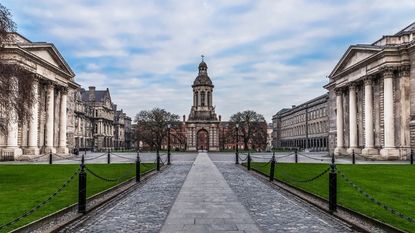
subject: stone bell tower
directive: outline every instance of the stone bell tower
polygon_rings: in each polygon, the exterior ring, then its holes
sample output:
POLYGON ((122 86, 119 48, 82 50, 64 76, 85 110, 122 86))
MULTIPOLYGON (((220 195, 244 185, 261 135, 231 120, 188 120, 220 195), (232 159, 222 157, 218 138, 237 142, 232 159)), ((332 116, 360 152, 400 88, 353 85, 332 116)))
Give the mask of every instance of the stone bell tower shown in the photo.
POLYGON ((207 65, 204 61, 204 57, 202 54, 202 60, 198 67, 199 72, 192 86, 193 90, 193 103, 187 122, 186 121, 188 151, 206 150, 213 151, 219 151, 219 121, 213 105, 213 90, 214 86, 207 73, 207 65))

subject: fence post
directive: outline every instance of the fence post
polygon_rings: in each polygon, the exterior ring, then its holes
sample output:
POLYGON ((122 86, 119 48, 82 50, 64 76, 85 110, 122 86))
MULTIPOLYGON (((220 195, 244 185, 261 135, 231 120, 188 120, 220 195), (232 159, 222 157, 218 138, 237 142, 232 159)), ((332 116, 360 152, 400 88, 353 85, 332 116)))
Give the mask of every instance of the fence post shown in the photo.
POLYGON ((85 213, 86 211, 86 183, 87 175, 85 171, 84 156, 82 156, 81 163, 80 168, 81 166, 81 169, 79 175, 78 197, 78 213, 85 213))
POLYGON ((160 158, 159 151, 157 148, 156 166, 158 172, 159 170, 160 172, 160 158))
POLYGON ((248 150, 247 161, 247 169, 248 171, 251 170, 251 158, 250 153, 248 150))
POLYGON ((413 164, 414 162, 413 148, 412 150, 411 148, 410 159, 410 164, 413 164))
POLYGON ((52 158, 53 154, 52 156, 52 151, 50 151, 49 156, 49 164, 52 164, 52 158))
POLYGON ((336 166, 333 162, 330 166, 331 169, 329 175, 329 209, 331 212, 336 211, 337 207, 337 177, 336 166))
POLYGON ((136 166, 136 182, 140 182, 141 175, 140 164, 141 163, 139 155, 139 151, 137 151, 136 166))
POLYGON ((110 164, 111 163, 110 150, 111 149, 108 149, 107 156, 107 164, 110 164))
POLYGON ((295 151, 295 163, 298 163, 298 152, 296 148, 295 151))
POLYGON ((352 153, 352 163, 355 164, 355 153, 353 148, 352 153))
POLYGON ((271 160, 270 169, 269 180, 271 183, 274 179, 275 165, 275 152, 274 152, 272 157, 271 160))

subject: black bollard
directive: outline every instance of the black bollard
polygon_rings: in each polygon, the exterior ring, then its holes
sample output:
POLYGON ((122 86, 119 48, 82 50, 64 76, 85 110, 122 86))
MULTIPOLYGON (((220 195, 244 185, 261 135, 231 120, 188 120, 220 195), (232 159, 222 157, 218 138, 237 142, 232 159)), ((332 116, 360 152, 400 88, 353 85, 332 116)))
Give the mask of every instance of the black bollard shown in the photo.
POLYGON ((333 162, 330 166, 331 168, 329 175, 329 209, 331 212, 336 211, 337 207, 337 177, 336 166, 333 162))
POLYGON ((235 164, 239 164, 239 153, 237 150, 235 153, 235 164))
POLYGON ((140 166, 141 160, 140 162, 139 152, 137 151, 136 166, 136 182, 140 182, 141 175, 140 166))
POLYGON ((111 162, 110 151, 108 148, 107 159, 107 164, 110 164, 111 162))
POLYGON ((355 164, 355 153, 353 149, 352 152, 352 164, 355 164))
POLYGON ((296 148, 295 151, 295 163, 298 163, 298 152, 296 148))
POLYGON ((275 153, 273 153, 273 155, 271 159, 270 169, 269 180, 271 183, 274 179, 275 167, 275 153))
POLYGON ((410 164, 413 164, 414 162, 414 158, 413 151, 411 148, 410 159, 410 164))
POLYGON ((248 152, 247 159, 247 170, 251 170, 251 159, 250 152, 248 152))
POLYGON ((160 158, 159 151, 157 150, 156 165, 157 172, 158 171, 160 171, 160 158))
POLYGON ((81 162, 81 166, 80 164, 81 169, 79 175, 78 198, 78 213, 86 213, 86 183, 87 175, 85 171, 84 156, 82 156, 81 162))
POLYGON ((49 156, 49 164, 52 164, 52 158, 53 154, 52 156, 52 151, 50 151, 49 156))

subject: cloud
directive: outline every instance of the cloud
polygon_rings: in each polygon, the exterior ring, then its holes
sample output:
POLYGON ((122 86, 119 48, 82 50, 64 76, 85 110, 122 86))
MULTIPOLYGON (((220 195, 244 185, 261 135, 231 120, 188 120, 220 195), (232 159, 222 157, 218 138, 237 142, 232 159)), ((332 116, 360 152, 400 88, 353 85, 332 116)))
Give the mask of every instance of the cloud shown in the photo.
POLYGON ((138 111, 158 106, 181 115, 189 113, 192 102, 192 83, 197 74, 197 68, 201 53, 205 55, 209 68, 208 72, 215 85, 214 98, 217 113, 225 120, 233 113, 247 109, 251 109, 261 113, 270 121, 272 115, 282 108, 295 105, 325 93, 322 86, 327 83, 326 77, 350 44, 371 43, 386 34, 392 34, 412 22, 415 2, 410 0, 396 1, 376 0, 329 1, 293 0, 269 1, 250 1, 246 0, 224 1, 214 0, 210 1, 196 0, 183 1, 173 0, 160 1, 106 0, 101 1, 93 0, 54 1, 46 0, 31 1, 19 0, 7 0, 2 3, 11 10, 22 34, 34 41, 48 41, 56 44, 77 74, 76 81, 85 87, 93 85, 100 89, 109 88, 114 102, 133 117, 138 111))

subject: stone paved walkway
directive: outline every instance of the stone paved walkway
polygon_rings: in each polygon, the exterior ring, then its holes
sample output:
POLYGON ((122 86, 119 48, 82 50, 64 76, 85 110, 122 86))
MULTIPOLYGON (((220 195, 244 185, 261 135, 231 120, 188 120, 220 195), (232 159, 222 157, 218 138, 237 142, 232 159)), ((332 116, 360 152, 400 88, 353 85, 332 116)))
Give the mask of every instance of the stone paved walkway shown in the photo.
POLYGON ((191 167, 191 163, 176 163, 162 173, 151 179, 141 187, 131 193, 120 201, 111 206, 100 211, 94 216, 92 216, 81 225, 72 225, 65 229, 64 232, 131 232, 152 233, 159 232, 161 227, 164 222, 173 203, 191 167))
POLYGON ((170 212, 161 231, 163 233, 177 233, 186 232, 190 233, 209 232, 248 232, 253 233, 260 232, 257 226, 245 208, 239 201, 237 197, 206 153, 199 153, 170 212))
POLYGON ((227 182, 236 194, 241 202, 249 211, 251 216, 263 232, 275 233, 276 232, 314 232, 318 233, 331 232, 354 232, 349 226, 314 207, 282 191, 277 190, 265 184, 232 163, 217 162, 215 164, 223 175, 227 182))

